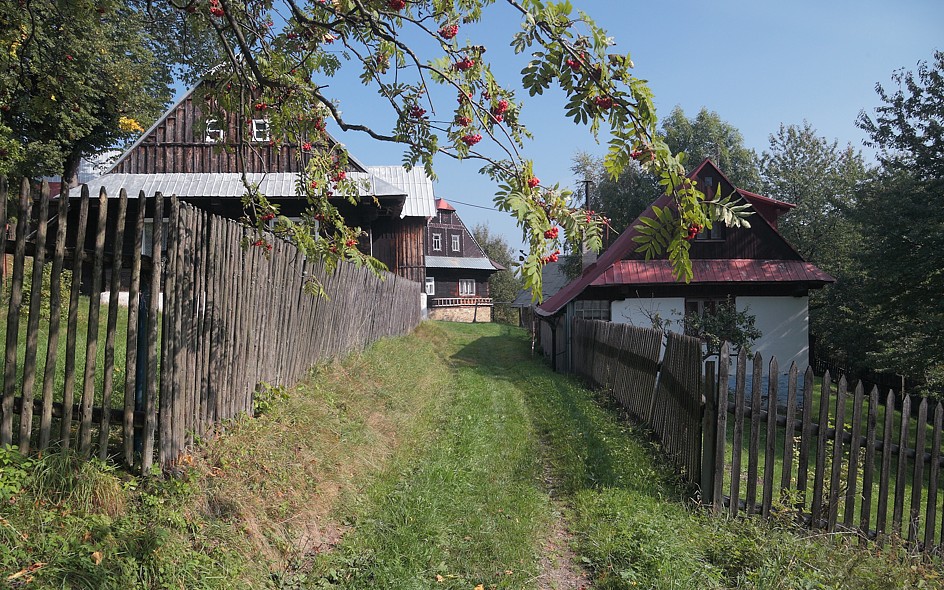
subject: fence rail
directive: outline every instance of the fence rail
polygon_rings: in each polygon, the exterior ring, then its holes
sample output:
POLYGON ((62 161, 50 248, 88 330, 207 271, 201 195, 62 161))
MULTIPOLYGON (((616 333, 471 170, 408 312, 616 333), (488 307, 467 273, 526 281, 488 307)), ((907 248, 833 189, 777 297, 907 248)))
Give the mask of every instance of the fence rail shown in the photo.
POLYGON ((731 364, 726 345, 718 362, 703 364, 699 341, 670 333, 661 352, 662 332, 606 322, 575 319, 573 331, 574 369, 596 385, 610 391, 627 411, 650 426, 668 454, 689 481, 700 487, 702 501, 718 512, 764 516, 790 515, 809 528, 853 532, 883 544, 892 535, 928 552, 944 549, 944 519, 941 439, 944 419, 944 403, 880 392, 877 386, 867 390, 861 382, 852 387, 843 376, 836 380, 828 371, 819 379, 809 367, 801 373, 795 363, 783 374, 774 358, 766 364, 759 354, 750 359, 743 350, 731 364))
MULTIPOLYGON (((4 278, 5 348, 2 399, 0 403, 0 445, 17 444, 21 451, 74 447, 80 454, 118 458, 147 472, 156 458, 162 467, 172 466, 193 442, 224 420, 252 410, 253 396, 261 382, 293 384, 317 363, 359 349, 382 337, 410 332, 420 320, 419 284, 388 274, 382 279, 365 268, 343 263, 329 276, 317 261, 307 260, 292 244, 271 238, 272 250, 242 246, 251 231, 236 222, 206 213, 174 198, 100 194, 94 201, 84 186, 80 199, 52 198, 45 182, 36 196, 24 180, 11 208, 16 219, 15 239, 6 241, 6 258, 12 257, 12 273, 4 278), (311 297, 305 289, 308 280, 320 280, 325 286, 328 298, 311 297), (127 307, 119 303, 125 290, 127 307)), ((4 226, 11 192, 0 178, 0 227, 4 226)))

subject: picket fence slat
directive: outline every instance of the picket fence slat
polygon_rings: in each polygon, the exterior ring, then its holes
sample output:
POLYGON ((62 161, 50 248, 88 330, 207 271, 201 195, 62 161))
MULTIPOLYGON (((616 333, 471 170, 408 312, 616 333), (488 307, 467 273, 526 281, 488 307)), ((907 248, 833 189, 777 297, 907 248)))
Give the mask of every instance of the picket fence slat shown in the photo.
POLYGON ((62 273, 64 265, 67 224, 62 221, 68 218, 69 199, 59 195, 56 219, 57 226, 52 265, 50 275, 49 324, 44 368, 42 398, 42 414, 40 420, 40 428, 38 450, 43 451, 49 446, 51 439, 53 405, 61 319, 61 293, 62 273))
MULTIPOLYGON (((115 361, 115 342, 118 317, 120 284, 123 255, 127 207, 128 200, 126 191, 122 188, 119 193, 117 216, 114 225, 114 242, 112 248, 112 262, 109 285, 109 292, 103 374, 102 408, 111 408, 114 385, 115 361)), ((104 461, 108 455, 108 448, 111 412, 103 411, 99 426, 99 458, 104 461)))
POLYGON ((28 453, 30 449, 30 441, 33 419, 33 401, 37 354, 39 335, 42 285, 45 261, 45 247, 50 195, 48 183, 43 183, 40 196, 40 207, 34 239, 38 247, 35 250, 31 278, 30 301, 23 372, 22 399, 19 430, 19 448, 22 453, 28 453))
POLYGON ((60 444, 63 449, 70 449, 71 439, 74 395, 78 320, 78 312, 85 251, 84 249, 89 207, 89 192, 87 186, 83 186, 81 191, 79 215, 77 223, 77 231, 74 243, 74 252, 72 260, 72 281, 68 311, 64 384, 62 403, 63 407, 63 414, 60 425, 60 444))
POLYGON ((857 494, 859 490, 857 486, 859 470, 860 443, 863 401, 864 401, 864 388, 860 381, 855 388, 853 399, 853 413, 851 429, 851 442, 849 453, 848 467, 845 479, 846 484, 845 507, 843 518, 843 525, 850 530, 854 525, 854 520, 857 494))
MULTIPOLYGON (((127 335, 126 343, 125 384, 124 409, 122 423, 122 430, 124 442, 123 449, 125 463, 130 466, 135 464, 135 440, 137 432, 143 438, 141 430, 134 427, 134 411, 143 405, 138 403, 139 395, 138 381, 139 373, 139 359, 143 357, 145 350, 139 350, 139 337, 142 330, 141 319, 148 316, 142 314, 140 303, 141 291, 141 275, 145 220, 145 193, 140 191, 137 200, 137 209, 132 234, 133 249, 129 290, 127 335)), ((142 386, 140 393, 142 403, 144 392, 142 386)), ((147 335, 146 323, 142 332, 147 335)), ((126 227, 123 232, 127 233, 126 227)))

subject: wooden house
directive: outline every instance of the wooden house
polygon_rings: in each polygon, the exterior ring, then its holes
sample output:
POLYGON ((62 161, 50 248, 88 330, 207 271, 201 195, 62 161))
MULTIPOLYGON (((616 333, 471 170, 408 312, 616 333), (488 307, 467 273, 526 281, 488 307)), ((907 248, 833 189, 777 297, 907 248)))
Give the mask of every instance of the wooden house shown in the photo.
POLYGON ((442 199, 436 199, 436 214, 429 222, 426 228, 426 268, 425 291, 428 299, 429 319, 470 322, 479 321, 491 321, 492 302, 488 287, 488 279, 495 272, 504 268, 490 260, 449 203, 442 199))
MULTIPOLYGON (((777 231, 778 218, 792 209, 793 205, 736 188, 710 160, 706 159, 689 175, 710 199, 719 188, 724 195, 735 194, 752 205, 755 213, 749 218, 751 228, 728 228, 717 222, 711 230, 698 234, 692 242, 690 253, 694 278, 687 284, 675 280, 670 262, 665 258, 649 260, 636 251, 637 220, 577 278, 546 299, 535 311, 542 320, 542 347, 558 366, 569 367, 569 335, 572 317, 586 317, 650 327, 657 316, 672 331, 684 331, 684 315, 709 310, 720 301, 732 300, 739 311, 747 310, 756 317, 756 327, 763 333, 752 349, 767 358, 776 356, 783 371, 788 371, 791 361, 804 368, 809 362, 808 295, 810 290, 823 287, 835 279, 804 259, 777 231)), ((652 206, 672 206, 671 198, 663 194, 641 216, 653 216, 652 206)))
MULTIPOLYGON (((106 174, 87 184, 94 197, 103 186, 112 197, 123 187, 134 201, 141 190, 149 197, 157 192, 178 197, 212 213, 238 219, 244 212, 242 197, 246 192, 244 181, 258 185, 260 192, 280 208, 280 213, 290 218, 299 215, 306 207, 306 200, 297 196, 297 186, 305 155, 298 143, 272 141, 264 111, 256 118, 245 120, 233 114, 225 116, 224 120, 208 119, 209 104, 198 85, 179 100, 122 154, 106 174)), ((346 170, 347 176, 357 184, 360 198, 355 205, 340 197, 334 201, 349 225, 363 228, 369 239, 362 239, 359 247, 386 264, 391 271, 418 283, 418 292, 425 279, 423 240, 426 220, 434 214, 433 194, 412 190, 421 171, 395 173, 392 167, 368 168, 351 155, 346 170), (407 186, 395 185, 391 180, 403 180, 407 186)), ((132 203, 129 216, 132 220, 137 206, 132 203)), ((78 196, 78 189, 72 189, 70 197, 78 196)), ((337 142, 329 136, 327 141, 333 145, 337 142)), ((330 147, 314 145, 315 150, 330 147)))

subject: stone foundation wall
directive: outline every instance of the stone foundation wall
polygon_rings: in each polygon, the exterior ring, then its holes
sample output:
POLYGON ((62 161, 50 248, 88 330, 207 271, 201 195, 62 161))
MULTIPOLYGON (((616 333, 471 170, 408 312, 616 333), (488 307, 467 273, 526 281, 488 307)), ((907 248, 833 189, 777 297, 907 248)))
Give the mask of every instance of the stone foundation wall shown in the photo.
POLYGON ((429 320, 437 320, 467 323, 478 322, 492 322, 492 306, 480 306, 477 308, 473 306, 457 306, 455 307, 437 307, 429 308, 429 320))

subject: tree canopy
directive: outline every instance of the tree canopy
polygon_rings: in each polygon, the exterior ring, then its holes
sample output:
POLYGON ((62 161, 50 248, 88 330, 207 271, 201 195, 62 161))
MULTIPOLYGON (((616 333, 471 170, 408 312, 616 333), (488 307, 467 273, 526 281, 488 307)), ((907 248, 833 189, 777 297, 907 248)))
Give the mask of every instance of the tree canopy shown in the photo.
MULTIPOLYGON (((196 29, 213 31, 229 63, 209 77, 222 104, 246 115, 265 110, 275 137, 305 139, 318 146, 329 117, 343 129, 362 132, 377 140, 404 144, 404 164, 425 166, 432 175, 433 156, 477 159, 497 184, 496 206, 516 219, 530 248, 520 269, 526 286, 540 294, 541 267, 559 250, 562 238, 600 248, 601 218, 572 202, 570 190, 540 183, 533 162, 522 153, 528 131, 520 121, 521 102, 509 85, 497 79, 486 56, 487 47, 464 38, 464 28, 502 5, 521 21, 521 30, 509 41, 512 52, 531 55, 519 81, 531 97, 557 86, 568 96, 564 115, 598 135, 606 130, 610 143, 604 166, 613 178, 637 161, 675 198, 679 212, 649 231, 639 247, 650 256, 667 252, 679 279, 690 279, 688 227, 709 224, 731 210, 729 203, 707 203, 685 174, 684 167, 657 132, 652 94, 645 81, 633 76, 631 55, 613 52, 614 41, 584 13, 575 11, 571 3, 530 0, 327 0, 262 2, 235 0, 169 0, 196 29), (332 77, 354 75, 376 92, 389 109, 391 126, 381 129, 363 122, 362 113, 344 111, 325 85, 332 77)), ((353 191, 338 173, 346 157, 343 152, 320 158, 312 149, 305 157, 305 179, 298 185, 311 206, 311 219, 338 219, 328 197, 353 191)), ((305 242, 314 253, 330 258, 333 251, 320 240, 305 242)), ((257 219, 276 212, 259 194, 257 219)), ((731 223, 744 223, 743 215, 727 215, 731 223)))
POLYGON ((944 273, 940 262, 944 259, 944 208, 940 204, 944 180, 944 52, 936 52, 931 62, 920 63, 916 72, 898 71, 892 77, 896 89, 889 93, 880 84, 876 89, 883 104, 875 109, 874 118, 863 111, 858 124, 870 135, 870 144, 877 148, 881 169, 877 177, 859 193, 854 215, 862 236, 857 255, 864 315, 859 320, 868 326, 867 358, 874 368, 898 373, 919 380, 927 390, 941 393, 944 379, 944 273))
POLYGON ((760 189, 760 183, 757 158, 755 152, 745 146, 743 137, 738 129, 720 117, 717 112, 709 111, 703 107, 693 119, 688 119, 680 106, 676 106, 670 114, 662 122, 662 128, 667 144, 673 152, 685 152, 688 167, 695 167, 706 158, 711 158, 736 187, 754 192, 760 189))
POLYGON ((0 44, 4 48, 0 53, 0 173, 34 177, 42 175, 62 175, 67 181, 74 178, 81 156, 97 153, 138 135, 162 112, 171 95, 172 54, 162 47, 150 26, 152 22, 143 2, 100 0, 93 2, 59 2, 52 0, 0 0, 0 44))

